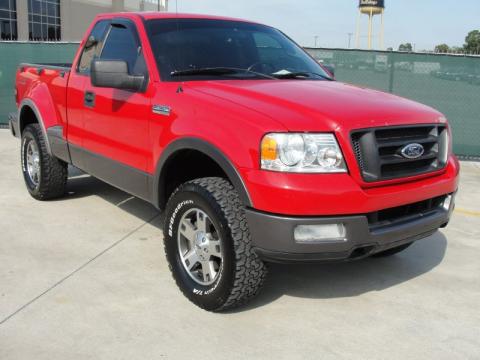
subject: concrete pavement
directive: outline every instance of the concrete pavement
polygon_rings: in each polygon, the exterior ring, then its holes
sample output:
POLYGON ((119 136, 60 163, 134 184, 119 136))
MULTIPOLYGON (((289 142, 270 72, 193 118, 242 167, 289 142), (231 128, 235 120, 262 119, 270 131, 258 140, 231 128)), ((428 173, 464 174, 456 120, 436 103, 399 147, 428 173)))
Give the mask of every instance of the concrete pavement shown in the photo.
POLYGON ((464 163, 461 188, 457 200, 457 209, 450 226, 394 257, 331 265, 271 266, 268 281, 261 295, 246 307, 224 314, 211 314, 196 308, 181 295, 170 275, 163 252, 160 214, 150 205, 88 176, 74 171, 68 186, 68 196, 58 201, 38 202, 29 196, 24 186, 19 163, 19 141, 10 136, 7 129, 0 132, 0 359, 213 359, 247 359, 256 358, 297 359, 480 359, 480 163, 464 163))

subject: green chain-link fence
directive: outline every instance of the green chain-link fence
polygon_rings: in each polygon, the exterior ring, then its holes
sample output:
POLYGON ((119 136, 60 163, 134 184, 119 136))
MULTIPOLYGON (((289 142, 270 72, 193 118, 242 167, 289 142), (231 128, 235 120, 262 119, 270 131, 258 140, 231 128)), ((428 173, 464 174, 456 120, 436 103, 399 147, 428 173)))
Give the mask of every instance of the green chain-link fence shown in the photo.
MULTIPOLYGON (((454 149, 457 154, 480 157, 480 57, 473 57, 425 54, 418 54, 332 49, 307 49, 316 59, 326 64, 335 66, 336 78, 340 81, 361 85, 400 95, 434 107, 442 112, 448 117, 454 131, 454 149)), ((78 44, 68 43, 18 43, 0 42, 0 123, 6 123, 8 113, 15 110, 14 97, 13 93, 16 67, 21 62, 51 62, 56 63, 71 62, 78 44)))
POLYGON ((73 57, 79 44, 71 43, 35 43, 13 42, 0 42, 0 124, 6 124, 8 120, 8 113, 15 111, 14 85, 16 72, 18 64, 22 62, 57 63, 65 63, 72 62, 73 57))
POLYGON ((454 150, 456 154, 476 157, 480 156, 480 57, 425 54, 420 54, 332 49, 307 49, 315 58, 325 64, 334 66, 337 80, 369 87, 396 94, 425 104, 434 107, 446 115, 449 120, 453 130, 454 150))

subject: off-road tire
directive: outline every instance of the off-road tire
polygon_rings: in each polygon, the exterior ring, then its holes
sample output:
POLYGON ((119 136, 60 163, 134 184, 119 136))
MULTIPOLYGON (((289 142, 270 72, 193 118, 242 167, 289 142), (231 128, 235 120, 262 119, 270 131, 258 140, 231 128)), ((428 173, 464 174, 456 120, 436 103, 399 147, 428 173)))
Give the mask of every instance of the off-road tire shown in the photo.
POLYGON ((50 154, 48 152, 45 138, 39 124, 29 124, 24 130, 22 134, 21 149, 21 161, 22 171, 27 189, 32 197, 38 200, 47 200, 61 197, 65 192, 68 174, 67 164, 50 154), (28 175, 26 161, 26 149, 30 141, 34 141, 39 152, 40 166, 40 174, 38 184, 33 183, 28 175))
POLYGON ((189 300, 198 306, 208 311, 222 311, 234 308, 244 304, 257 295, 263 284, 267 273, 267 267, 254 251, 243 205, 237 193, 229 182, 221 178, 211 177, 197 179, 183 184, 174 191, 167 204, 164 229, 164 242, 165 250, 170 269, 178 287, 189 300), (177 237, 181 216, 194 207, 205 212, 219 230, 222 247, 222 266, 216 281, 210 285, 200 285, 191 278, 181 261, 177 237))
POLYGON ((379 258, 392 256, 403 251, 412 245, 414 243, 408 243, 403 245, 386 250, 382 252, 377 253, 371 256, 374 257, 379 258))

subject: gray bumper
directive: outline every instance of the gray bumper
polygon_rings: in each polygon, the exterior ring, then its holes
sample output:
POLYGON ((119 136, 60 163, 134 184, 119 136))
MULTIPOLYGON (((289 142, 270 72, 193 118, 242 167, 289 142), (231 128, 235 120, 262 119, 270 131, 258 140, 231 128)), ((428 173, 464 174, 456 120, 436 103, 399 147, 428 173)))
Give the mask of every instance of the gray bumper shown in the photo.
POLYGON ((453 200, 449 210, 440 207, 434 211, 405 219, 380 227, 370 227, 366 215, 331 217, 289 217, 264 213, 249 209, 245 210, 253 242, 256 251, 264 260, 278 262, 314 262, 352 260, 368 256, 381 251, 424 238, 432 234, 438 229, 447 225, 454 205, 453 200), (311 243, 297 243, 294 238, 294 230, 297 225, 310 225, 331 224, 340 223, 344 224, 346 231, 346 239, 339 241, 326 241, 311 243))
POLYGON ((20 137, 20 134, 19 125, 17 113, 10 113, 8 117, 8 121, 10 130, 13 136, 18 137, 20 137))

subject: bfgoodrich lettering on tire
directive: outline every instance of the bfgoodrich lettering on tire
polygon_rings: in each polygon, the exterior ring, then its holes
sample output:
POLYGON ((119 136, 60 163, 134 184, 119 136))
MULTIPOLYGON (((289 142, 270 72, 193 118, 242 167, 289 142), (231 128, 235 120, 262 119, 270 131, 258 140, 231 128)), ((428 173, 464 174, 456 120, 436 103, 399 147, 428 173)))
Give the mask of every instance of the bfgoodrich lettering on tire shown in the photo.
POLYGON ((251 239, 242 203, 231 184, 222 178, 201 178, 183 184, 174 192, 167 205, 164 230, 165 251, 172 274, 178 286, 187 298, 203 309, 211 311, 220 311, 236 307, 246 302, 256 295, 264 283, 266 272, 266 267, 256 254, 251 245, 251 239))

